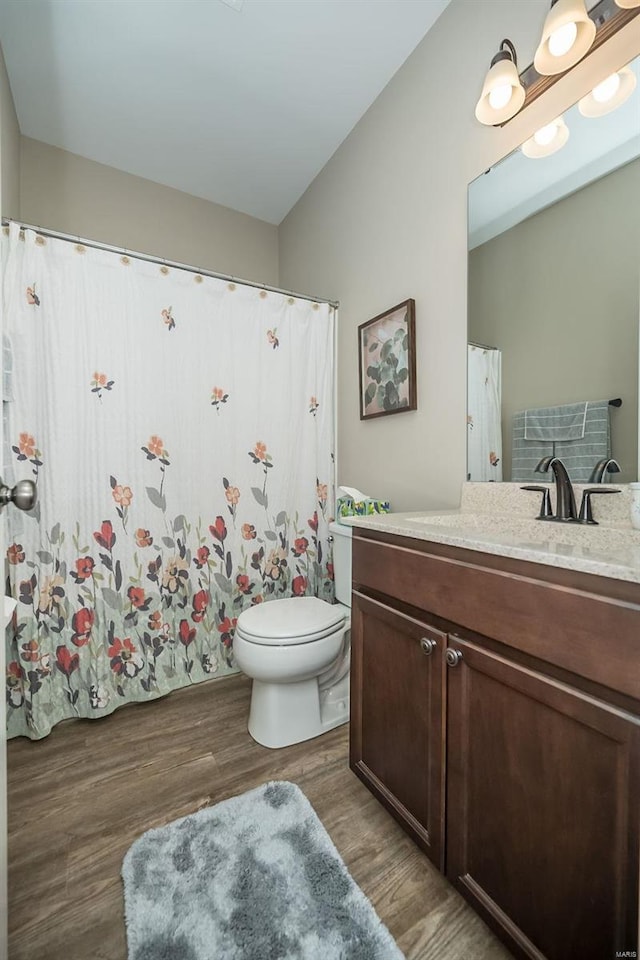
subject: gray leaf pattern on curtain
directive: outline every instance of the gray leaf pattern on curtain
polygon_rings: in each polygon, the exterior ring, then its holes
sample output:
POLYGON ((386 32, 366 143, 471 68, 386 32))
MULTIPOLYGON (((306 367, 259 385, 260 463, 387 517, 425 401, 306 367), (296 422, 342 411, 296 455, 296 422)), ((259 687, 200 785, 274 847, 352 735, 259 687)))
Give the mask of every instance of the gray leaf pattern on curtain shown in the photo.
POLYGON ((233 637, 238 613, 252 604, 290 596, 333 597, 333 574, 328 536, 329 509, 333 501, 333 312, 330 307, 39 236, 12 226, 5 238, 5 315, 13 350, 15 394, 9 425, 16 479, 33 478, 38 486, 38 506, 27 516, 7 512, 9 582, 19 607, 7 632, 8 735, 45 736, 62 718, 103 716, 125 703, 155 698, 183 685, 234 672, 233 637))

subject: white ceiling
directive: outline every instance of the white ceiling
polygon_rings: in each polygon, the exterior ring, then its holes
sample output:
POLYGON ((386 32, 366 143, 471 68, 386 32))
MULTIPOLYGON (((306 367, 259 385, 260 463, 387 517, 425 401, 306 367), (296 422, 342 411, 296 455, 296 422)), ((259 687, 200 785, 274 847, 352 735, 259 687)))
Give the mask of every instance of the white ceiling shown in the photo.
POLYGON ((450 0, 0 0, 0 35, 22 134, 77 154, 224 205, 276 224, 280 222, 438 17, 450 0))

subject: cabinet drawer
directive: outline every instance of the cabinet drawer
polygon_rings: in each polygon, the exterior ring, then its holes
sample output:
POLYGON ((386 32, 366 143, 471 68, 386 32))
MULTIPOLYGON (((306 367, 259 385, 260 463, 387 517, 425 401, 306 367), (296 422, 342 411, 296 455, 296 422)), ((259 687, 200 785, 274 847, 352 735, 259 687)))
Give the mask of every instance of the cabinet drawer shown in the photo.
POLYGON ((640 585, 615 583, 611 590, 619 595, 607 595, 607 579, 566 570, 558 571, 558 582, 551 582, 556 569, 495 556, 488 558, 482 553, 419 541, 383 542, 356 534, 353 539, 353 587, 365 593, 373 591, 401 601, 624 694, 640 698, 640 585))

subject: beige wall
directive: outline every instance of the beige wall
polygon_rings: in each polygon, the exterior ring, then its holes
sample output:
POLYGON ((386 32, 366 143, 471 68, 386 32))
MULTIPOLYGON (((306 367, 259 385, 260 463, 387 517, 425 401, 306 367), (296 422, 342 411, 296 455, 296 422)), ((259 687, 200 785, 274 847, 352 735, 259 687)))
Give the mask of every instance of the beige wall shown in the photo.
POLYGON ((522 66, 531 61, 548 6, 547 0, 520 2, 453 0, 440 19, 340 147, 280 227, 280 281, 283 286, 309 290, 340 299, 338 472, 340 481, 391 499, 394 510, 457 506, 466 468, 466 366, 467 184, 583 94, 591 81, 597 82, 640 50, 640 31, 626 29, 561 80, 547 94, 502 129, 483 128, 474 120, 474 108, 488 64, 502 37, 509 36, 517 46, 522 66), (416 300, 418 410, 364 422, 359 421, 356 326, 410 296, 416 300))
POLYGON ((1 215, 7 217, 18 217, 20 201, 19 192, 20 136, 17 118, 3 54, 0 48, 0 143, 1 165, 1 215))
POLYGON ((514 413, 532 407, 616 397, 623 398, 623 407, 611 411, 612 451, 624 470, 618 479, 625 482, 637 479, 638 445, 638 279, 640 268, 640 160, 636 160, 550 207, 472 251, 469 257, 469 335, 472 340, 497 346, 502 350, 503 478, 511 477, 511 426, 514 413), (638 215, 629 215, 634 204, 638 215))
POLYGON ((277 227, 244 214, 28 138, 21 139, 20 218, 25 222, 92 239, 250 280, 272 285, 278 283, 278 250, 277 227))

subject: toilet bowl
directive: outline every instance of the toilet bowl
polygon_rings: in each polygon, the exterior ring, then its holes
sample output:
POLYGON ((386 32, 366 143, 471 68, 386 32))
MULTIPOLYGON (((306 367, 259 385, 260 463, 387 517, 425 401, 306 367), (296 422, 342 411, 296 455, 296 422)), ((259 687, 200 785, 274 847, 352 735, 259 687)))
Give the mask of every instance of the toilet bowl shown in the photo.
POLYGON ((273 748, 280 747, 315 737, 348 719, 348 692, 342 692, 339 706, 329 694, 348 672, 348 654, 347 633, 350 626, 350 611, 340 604, 333 605, 314 597, 301 597, 273 601, 253 607, 239 616, 234 639, 234 655, 238 665, 253 681, 248 728, 253 738, 262 745, 273 748))
MULTIPOLYGON (((234 657, 240 669, 253 680, 248 726, 249 732, 258 743, 271 748, 283 747, 315 737, 349 720, 350 607, 342 602, 331 604, 314 596, 272 600, 252 607, 239 615, 234 638, 234 657)), ((351 529, 331 523, 330 528, 334 537, 334 566, 336 570, 336 595, 350 601, 351 577, 351 529)))

